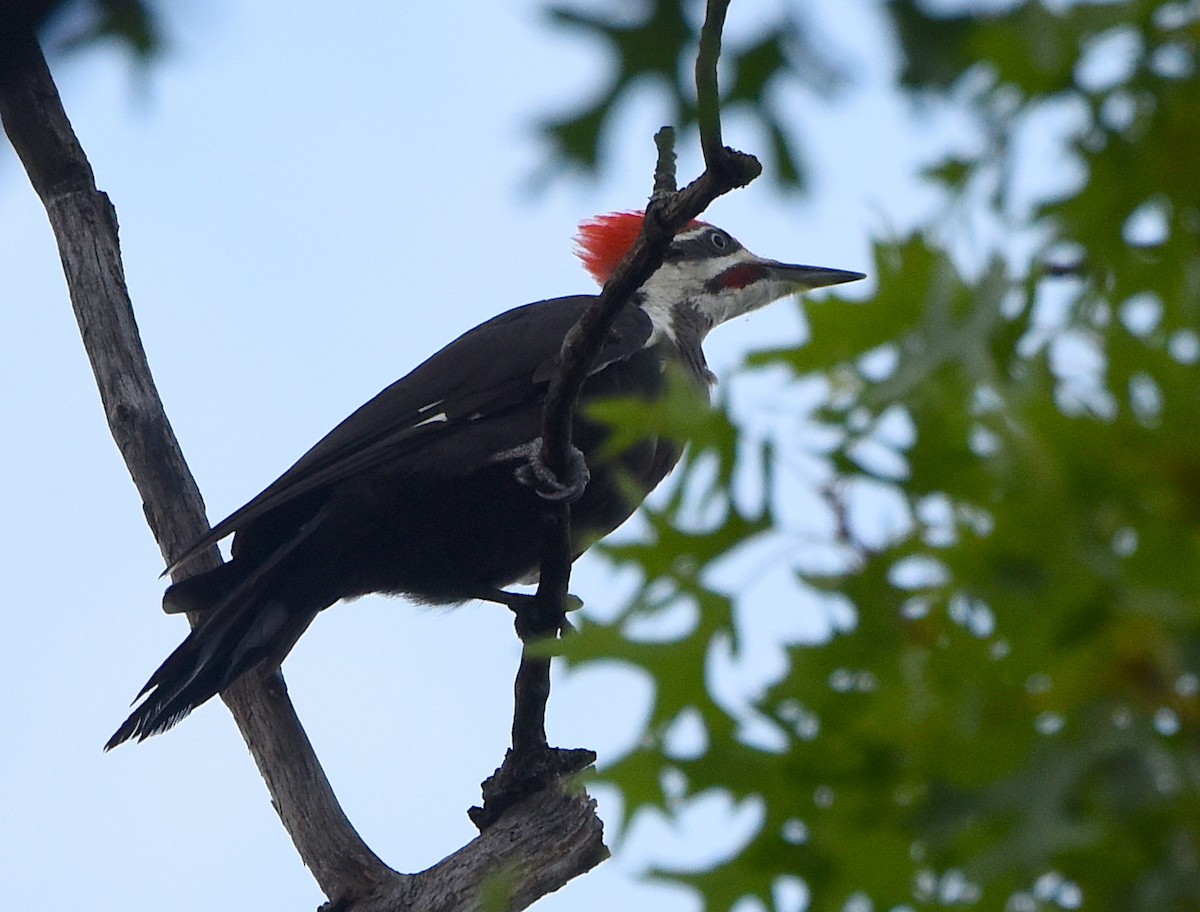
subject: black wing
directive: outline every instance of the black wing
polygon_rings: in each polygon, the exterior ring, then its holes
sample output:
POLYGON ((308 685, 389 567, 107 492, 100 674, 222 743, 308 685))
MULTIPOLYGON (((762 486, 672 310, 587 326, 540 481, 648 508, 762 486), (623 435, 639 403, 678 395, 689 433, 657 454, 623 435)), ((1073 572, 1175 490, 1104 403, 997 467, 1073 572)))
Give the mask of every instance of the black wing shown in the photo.
MULTIPOLYGON (((595 297, 573 296, 531 303, 504 313, 468 331, 351 414, 254 499, 223 520, 190 547, 167 569, 168 573, 203 550, 261 516, 305 494, 388 463, 456 431, 466 421, 484 420, 493 412, 527 400, 531 391, 548 383, 564 337, 595 297)), ((593 374, 638 352, 645 346, 652 332, 652 323, 642 309, 630 304, 620 313, 592 369, 593 374)))

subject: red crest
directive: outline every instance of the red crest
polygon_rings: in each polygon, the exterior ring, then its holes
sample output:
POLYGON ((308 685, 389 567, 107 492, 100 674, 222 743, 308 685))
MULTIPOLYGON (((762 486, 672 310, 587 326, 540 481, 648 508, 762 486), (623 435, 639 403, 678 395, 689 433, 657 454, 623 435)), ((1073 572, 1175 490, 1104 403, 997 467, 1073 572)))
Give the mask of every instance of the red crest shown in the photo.
MULTIPOLYGON (((642 229, 644 211, 627 211, 601 215, 581 223, 576 239, 576 252, 588 272, 603 286, 619 263, 633 246, 642 229)), ((693 221, 687 227, 692 227, 701 223, 693 221)))

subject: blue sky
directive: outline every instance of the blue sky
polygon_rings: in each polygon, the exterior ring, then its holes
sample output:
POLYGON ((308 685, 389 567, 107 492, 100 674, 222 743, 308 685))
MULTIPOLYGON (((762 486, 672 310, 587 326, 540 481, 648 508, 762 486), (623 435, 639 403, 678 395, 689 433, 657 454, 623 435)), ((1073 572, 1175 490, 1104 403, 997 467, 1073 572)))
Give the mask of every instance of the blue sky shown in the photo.
MULTIPOLYGON (((626 103, 610 136, 614 165, 600 182, 564 178, 528 192, 546 156, 531 125, 583 98, 609 63, 588 43, 540 24, 535 3, 387 4, 239 4, 191 0, 171 8, 172 49, 144 75, 110 49, 95 49, 54 67, 68 112, 119 217, 128 281, 160 393, 215 521, 255 494, 343 416, 453 337, 501 310, 540 298, 593 290, 571 252, 575 224, 597 212, 639 207, 647 195, 662 107, 651 97, 626 103)), ((9 443, 0 450, 0 496, 7 533, 0 557, 9 602, 0 616, 0 725, 5 733, 0 869, 13 908, 172 909, 313 909, 323 900, 291 847, 229 716, 215 700, 167 735, 105 755, 100 749, 145 678, 186 633, 184 621, 159 613, 162 562, 106 426, 78 336, 45 215, 10 151, 0 156, 0 402, 9 443)), ((464 812, 506 749, 517 647, 506 612, 490 604, 435 611, 372 597, 325 612, 284 665, 294 701, 349 815, 375 850, 400 871, 421 870, 462 845, 474 834, 464 812)), ((909 226, 931 202, 909 176, 925 144, 906 135, 903 107, 879 88, 893 59, 866 1, 818 4, 817 19, 848 52, 856 83, 836 109, 789 89, 780 98, 803 118, 818 192, 810 199, 782 196, 765 181, 715 205, 708 215, 757 252, 782 259, 868 271, 870 238, 909 226)), ((544 910, 656 905, 664 912, 696 908, 685 892, 633 880, 639 865, 727 851, 748 818, 714 796, 696 815, 685 840, 652 820, 631 832, 626 852, 541 903, 544 910)), ((612 669, 557 679, 549 720, 552 741, 616 756, 636 733, 646 699, 644 685, 612 669)), ((713 369, 724 376, 747 348, 802 336, 800 311, 785 303, 721 329, 707 345, 713 369)), ((600 611, 616 597, 603 565, 583 560, 572 588, 600 611)), ((750 34, 777 9, 769 0, 738 1, 730 13, 730 35, 750 34)), ((751 151, 766 147, 754 130, 733 119, 726 139, 751 151)), ((680 177, 696 174, 696 155, 684 146, 680 177)), ((768 382, 752 388, 754 397, 775 396, 768 382)))

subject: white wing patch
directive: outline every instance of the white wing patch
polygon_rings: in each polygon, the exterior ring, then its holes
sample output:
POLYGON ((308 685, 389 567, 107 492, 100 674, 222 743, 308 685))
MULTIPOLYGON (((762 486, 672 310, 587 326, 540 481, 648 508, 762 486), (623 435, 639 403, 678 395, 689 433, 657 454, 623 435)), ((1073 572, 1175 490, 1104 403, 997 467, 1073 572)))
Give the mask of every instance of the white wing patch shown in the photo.
MULTIPOLYGON (((440 412, 418 422, 412 426, 414 430, 431 424, 440 423, 448 422, 448 415, 444 412, 440 412)), ((430 405, 425 408, 430 408, 430 405)))

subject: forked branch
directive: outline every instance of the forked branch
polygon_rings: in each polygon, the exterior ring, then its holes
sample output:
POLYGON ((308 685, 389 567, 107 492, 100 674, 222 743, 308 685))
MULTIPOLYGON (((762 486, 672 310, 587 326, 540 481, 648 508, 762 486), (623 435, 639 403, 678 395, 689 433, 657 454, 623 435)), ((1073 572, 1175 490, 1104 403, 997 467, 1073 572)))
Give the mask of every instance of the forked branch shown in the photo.
MULTIPOLYGON (((674 131, 665 126, 655 137, 658 153, 651 196, 640 237, 612 274, 597 300, 586 310, 564 340, 558 369, 551 381, 543 413, 541 463, 560 475, 568 470, 572 453, 572 423, 581 389, 618 314, 638 290, 662 264, 674 235, 720 196, 750 182, 761 173, 761 165, 753 156, 730 149, 721 142, 717 65, 728 0, 709 0, 702 30, 696 72, 702 146, 706 164, 705 171, 682 191, 676 190, 674 131)), ((536 790, 549 778, 572 772, 591 760, 590 752, 550 749, 543 724, 550 690, 550 658, 545 642, 567 628, 565 617, 572 559, 569 503, 550 503, 544 509, 545 540, 537 595, 518 617, 517 626, 525 642, 515 687, 513 746, 500 769, 484 785, 484 807, 472 810, 472 818, 482 829, 498 818, 508 803, 536 790)))
MULTIPOLYGON (((593 801, 556 781, 562 773, 590 762, 590 752, 566 752, 532 779, 518 775, 519 789, 494 789, 479 820, 488 830, 449 858, 419 875, 401 875, 389 868, 362 841, 342 811, 288 699, 282 674, 249 675, 222 695, 260 770, 285 828, 334 910, 362 912, 396 909, 454 911, 480 908, 488 880, 501 876, 510 889, 509 909, 521 909, 603 860, 607 855, 593 801)), ((26 29, 0 29, 0 119, 47 211, 57 241, 72 303, 113 435, 141 497, 148 523, 168 564, 208 528, 203 502, 157 394, 125 284, 115 209, 95 184, 93 172, 70 124, 35 37, 26 29)), ((706 172, 682 191, 675 191, 673 145, 669 133, 660 133, 655 186, 642 235, 608 282, 598 300, 568 336, 546 407, 543 439, 545 464, 562 473, 571 450, 570 425, 579 389, 616 314, 661 263, 673 235, 718 196, 753 179, 760 171, 757 160, 721 146, 715 64, 728 0, 710 0, 696 71, 706 172)), ((569 506, 554 506, 545 511, 550 535, 533 619, 525 628, 547 637, 561 629, 570 570, 569 506)), ((543 715, 549 691, 549 656, 527 647, 517 679, 513 750, 505 763, 547 755, 543 715)), ((215 566, 221 559, 215 550, 188 566, 192 573, 215 566)))

